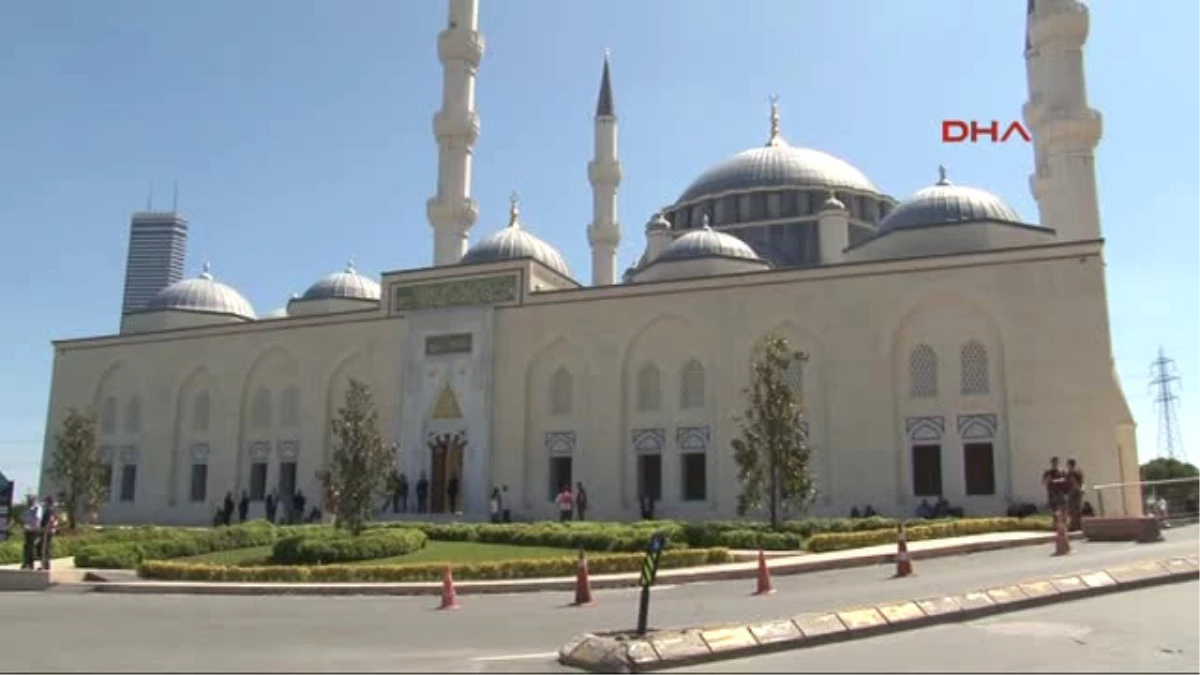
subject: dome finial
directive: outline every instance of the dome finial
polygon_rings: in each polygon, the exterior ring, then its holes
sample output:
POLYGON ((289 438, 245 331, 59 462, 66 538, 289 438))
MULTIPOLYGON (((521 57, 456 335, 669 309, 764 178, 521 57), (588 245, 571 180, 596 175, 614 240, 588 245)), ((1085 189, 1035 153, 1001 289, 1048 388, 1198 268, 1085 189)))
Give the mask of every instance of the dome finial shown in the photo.
POLYGON ((353 257, 348 259, 346 266, 345 272, 349 274, 357 274, 356 270, 355 261, 353 257))
POLYGON ((703 230, 711 230, 709 216, 707 212, 702 214, 702 219, 701 226, 703 230))
POLYGON ((770 118, 770 136, 766 145, 769 147, 775 147, 785 144, 780 134, 780 127, 779 98, 778 94, 773 94, 770 98, 771 109, 770 118))
POLYGON ((202 266, 202 272, 198 278, 211 280, 213 278, 211 274, 211 265, 209 261, 205 261, 202 266))
POLYGON ((510 196, 510 216, 509 227, 519 227, 519 216, 520 212, 519 207, 519 194, 514 190, 510 196))
POLYGON ((939 164, 938 169, 939 179, 936 185, 949 185, 951 184, 947 176, 947 170, 945 166, 939 164))

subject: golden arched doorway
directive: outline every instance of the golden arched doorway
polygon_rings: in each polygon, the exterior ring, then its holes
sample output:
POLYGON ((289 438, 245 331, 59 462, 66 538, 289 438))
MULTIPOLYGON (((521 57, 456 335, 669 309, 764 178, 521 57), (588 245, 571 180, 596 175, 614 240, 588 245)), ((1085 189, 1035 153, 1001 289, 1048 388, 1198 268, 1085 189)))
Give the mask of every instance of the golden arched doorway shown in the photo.
POLYGON ((430 479, 430 513, 451 513, 462 510, 463 498, 463 486, 462 482, 464 453, 466 442, 460 433, 445 433, 434 436, 429 442, 431 474, 430 479))

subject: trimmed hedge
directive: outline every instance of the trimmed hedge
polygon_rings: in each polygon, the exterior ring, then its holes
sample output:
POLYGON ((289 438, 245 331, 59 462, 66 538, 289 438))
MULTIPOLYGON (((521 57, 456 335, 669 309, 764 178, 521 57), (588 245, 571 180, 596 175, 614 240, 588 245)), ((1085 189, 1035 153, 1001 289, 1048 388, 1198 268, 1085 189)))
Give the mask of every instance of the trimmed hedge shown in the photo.
POLYGON ((276 527, 265 521, 253 521, 235 526, 205 529, 156 528, 158 538, 105 541, 96 544, 94 539, 74 550, 75 565, 80 568, 105 569, 131 569, 144 561, 193 556, 213 552, 271 545, 281 536, 294 533, 292 529, 276 527))
POLYGON ((311 533, 288 537, 275 542, 271 556, 271 562, 277 565, 319 565, 377 559, 405 555, 424 548, 428 539, 426 534, 418 529, 370 529, 356 538, 344 533, 315 535, 311 533))
MULTIPOLYGON (((155 580, 221 582, 410 582, 441 580, 446 566, 442 564, 408 564, 384 566, 335 565, 246 567, 181 563, 168 561, 146 561, 138 567, 138 577, 155 580)), ((517 579, 570 576, 576 572, 577 557, 450 565, 457 580, 517 579)), ((727 548, 664 550, 659 561, 660 568, 678 568, 731 562, 732 558, 727 548)), ((589 571, 594 574, 608 574, 640 571, 644 554, 616 553, 588 557, 589 571)))
MULTIPOLYGON (((104 527, 80 526, 75 531, 61 530, 52 540, 52 557, 56 558, 73 556, 81 548, 98 544, 155 540, 208 532, 209 528, 186 528, 151 526, 123 527, 104 527)), ((0 564, 12 564, 21 562, 23 547, 23 534, 18 527, 10 531, 10 539, 0 545, 0 564)))
MULTIPOLYGON (((1054 529, 1051 519, 1047 517, 1013 518, 1008 517, 933 521, 915 521, 922 523, 906 527, 907 541, 914 541, 1012 531, 1050 531, 1054 529)), ((807 543, 808 550, 815 552, 826 552, 896 543, 897 531, 893 528, 862 532, 824 533, 812 536, 807 543)))
POLYGON ((689 546, 683 523, 672 521, 640 521, 632 523, 577 522, 509 523, 505 524, 471 523, 437 524, 431 523, 398 523, 381 526, 385 528, 417 528, 424 532, 431 541, 461 541, 520 546, 531 546, 570 549, 584 548, 590 551, 635 552, 644 551, 653 535, 661 531, 667 536, 667 549, 685 548, 689 546))

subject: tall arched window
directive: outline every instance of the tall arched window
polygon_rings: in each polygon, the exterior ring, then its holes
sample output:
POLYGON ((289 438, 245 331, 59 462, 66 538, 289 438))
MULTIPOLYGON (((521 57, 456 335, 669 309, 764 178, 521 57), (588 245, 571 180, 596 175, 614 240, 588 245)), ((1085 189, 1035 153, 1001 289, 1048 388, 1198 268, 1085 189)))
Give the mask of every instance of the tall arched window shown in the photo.
POLYGON ((140 431, 141 419, 141 404, 140 397, 136 394, 129 399, 127 405, 125 419, 125 432, 128 434, 135 434, 140 431))
POLYGON ((962 346, 960 357, 960 381, 962 395, 985 395, 989 393, 990 385, 990 377, 987 350, 980 342, 973 340, 962 346))
POLYGON ((697 359, 689 359, 682 367, 680 377, 680 408, 685 409, 703 408, 705 401, 705 373, 702 364, 697 359))
POLYGON ((193 400, 192 421, 192 431, 202 433, 207 431, 210 423, 211 404, 210 395, 206 390, 195 395, 193 400))
POLYGON ((100 427, 102 435, 112 435, 116 433, 117 427, 117 399, 113 396, 109 396, 104 400, 100 427))
POLYGON ((915 398, 932 398, 937 396, 937 357, 934 351, 930 346, 922 344, 912 350, 909 360, 910 395, 915 398))
POLYGON ((646 363, 640 368, 637 378, 637 409, 642 412, 656 411, 661 408, 661 386, 659 369, 653 363, 646 363))
POLYGON ((573 379, 570 372, 564 366, 559 366, 551 376, 549 391, 549 407, 551 415, 558 416, 569 415, 573 407, 573 379))
POLYGON ((256 391, 254 395, 251 411, 251 422, 253 427, 257 429, 269 428, 271 424, 272 410, 270 390, 265 387, 259 387, 256 391))

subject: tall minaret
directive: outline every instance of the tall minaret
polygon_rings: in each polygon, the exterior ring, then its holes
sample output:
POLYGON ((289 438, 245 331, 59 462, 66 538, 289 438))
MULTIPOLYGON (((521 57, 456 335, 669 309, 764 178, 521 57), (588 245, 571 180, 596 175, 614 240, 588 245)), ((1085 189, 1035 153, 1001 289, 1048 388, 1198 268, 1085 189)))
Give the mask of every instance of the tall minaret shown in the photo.
POLYGON ((1038 204, 1041 225, 1057 230, 1059 238, 1066 240, 1088 240, 1101 238, 1094 158, 1094 151, 1102 135, 1102 118, 1099 112, 1088 107, 1083 65, 1083 49, 1089 30, 1089 11, 1083 0, 1029 0, 1027 8, 1026 63, 1030 99, 1023 108, 1025 123, 1032 135, 1035 155, 1035 172, 1030 178, 1031 191, 1038 204))
POLYGON ((600 89, 594 121, 594 155, 588 166, 588 176, 593 192, 593 218, 587 232, 592 254, 592 284, 596 286, 611 285, 617 282, 617 250, 621 237, 620 226, 617 217, 618 189, 622 176, 622 172, 618 157, 618 127, 610 79, 610 56, 606 49, 600 89))
POLYGON ((442 108, 434 117, 434 135, 439 147, 437 194, 427 202, 427 215, 434 232, 434 266, 457 264, 466 252, 469 232, 478 215, 478 206, 471 196, 471 178, 473 146, 479 135, 479 123, 475 108, 475 77, 485 48, 484 38, 478 30, 478 0, 449 0, 448 26, 438 36, 438 56, 443 65, 443 95, 442 108))

